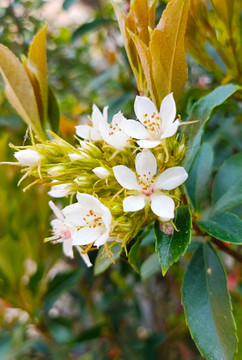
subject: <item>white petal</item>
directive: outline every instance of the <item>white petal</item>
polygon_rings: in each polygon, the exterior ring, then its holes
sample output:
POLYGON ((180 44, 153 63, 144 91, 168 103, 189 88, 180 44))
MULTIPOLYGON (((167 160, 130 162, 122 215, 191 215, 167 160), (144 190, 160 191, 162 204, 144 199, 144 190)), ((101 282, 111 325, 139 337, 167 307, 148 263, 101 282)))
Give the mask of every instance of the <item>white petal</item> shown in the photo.
MULTIPOLYGON (((92 114, 91 118, 93 123, 94 128, 99 128, 99 123, 104 121, 108 121, 106 120, 105 120, 103 115, 101 111, 99 109, 94 103, 92 109, 92 114)), ((106 115, 107 113, 107 108, 109 107, 106 107, 106 109, 104 108, 106 115)))
POLYGON ((70 191, 70 185, 72 184, 59 184, 51 187, 51 189, 48 193, 48 195, 55 198, 59 198, 64 197, 68 195, 70 191))
POLYGON ((151 208, 154 213, 158 216, 165 219, 169 220, 173 218, 174 218, 174 211, 175 205, 173 200, 169 197, 165 195, 152 195, 151 198, 151 208))
POLYGON ((100 208, 100 212, 99 213, 102 217, 102 221, 105 226, 109 231, 111 223, 112 219, 112 216, 110 211, 107 207, 102 204, 101 204, 100 208))
POLYGON ((92 266, 92 262, 91 264, 88 254, 82 254, 82 248, 80 246, 76 246, 76 248, 78 251, 83 260, 87 266, 87 267, 91 267, 92 266))
POLYGON ((129 136, 124 133, 125 132, 119 131, 115 132, 114 130, 113 132, 108 123, 101 123, 100 126, 100 132, 102 137, 104 141, 115 148, 119 149, 123 149, 128 144, 127 141, 129 140, 129 136))
POLYGON ((120 121, 126 120, 126 119, 122 114, 120 110, 117 114, 113 115, 113 117, 111 123, 113 126, 118 125, 122 122, 120 121))
POLYGON ((139 190, 139 186, 138 184, 137 177, 133 171, 127 167, 123 165, 119 165, 114 167, 113 168, 114 175, 119 184, 126 189, 131 190, 139 190))
POLYGON ((136 171, 138 174, 138 175, 143 176, 144 174, 149 177, 147 178, 151 178, 156 174, 157 168, 157 164, 156 159, 152 152, 148 151, 144 151, 142 152, 137 154, 135 161, 135 165, 136 171))
POLYGON ((38 165, 39 162, 42 157, 37 151, 30 149, 25 149, 14 153, 15 158, 21 163, 26 166, 33 166, 38 165))
POLYGON ((88 140, 90 139, 94 141, 98 141, 103 139, 102 138, 97 128, 92 127, 88 125, 79 125, 75 127, 76 129, 76 134, 80 137, 88 140))
POLYGON ((71 161, 75 161, 78 160, 83 159, 83 155, 74 153, 72 154, 68 154, 69 157, 71 161))
POLYGON ((128 212, 130 211, 132 212, 140 210, 144 208, 145 204, 145 196, 143 195, 140 195, 136 196, 130 196, 126 197, 123 201, 123 208, 124 212, 128 212))
POLYGON ((138 139, 143 139, 147 137, 148 137, 149 134, 148 133, 144 126, 138 121, 134 120, 124 120, 120 123, 120 127, 124 133, 125 133, 133 138, 138 139))
POLYGON ((134 104, 134 108, 136 116, 142 124, 145 120, 144 115, 147 114, 147 118, 151 118, 150 117, 153 113, 157 114, 157 110, 154 104, 149 98, 142 96, 136 96, 135 102, 134 104))
POLYGON ((89 211, 89 209, 87 209, 79 204, 80 203, 76 203, 65 207, 62 211, 64 215, 71 223, 72 224, 76 226, 82 226, 86 225, 86 221, 83 219, 87 214, 89 211))
POLYGON ((99 237, 95 242, 94 245, 97 247, 99 247, 105 244, 108 239, 109 235, 109 231, 107 231, 99 237))
POLYGON ((80 206, 88 210, 92 210, 99 213, 102 211, 101 208, 102 204, 97 198, 93 196, 88 194, 82 193, 77 192, 77 199, 79 203, 80 206))
POLYGON ((156 180, 154 186, 155 189, 159 189, 170 190, 174 189, 183 183, 184 183, 188 176, 188 175, 184 168, 179 166, 169 168, 159 175, 156 180))
POLYGON ((66 240, 63 241, 62 249, 63 247, 63 252, 65 255, 66 256, 72 258, 74 257, 72 245, 72 239, 68 239, 66 240))
POLYGON ((64 220, 64 216, 61 210, 51 201, 49 201, 49 205, 56 217, 61 220, 64 220))
POLYGON ((102 179, 105 179, 106 178, 111 174, 106 168, 102 167, 97 167, 92 170, 95 174, 97 176, 102 179))
POLYGON ((73 238, 73 245, 86 245, 90 244, 94 242, 100 237, 101 231, 102 230, 101 227, 92 227, 90 228, 86 226, 77 231, 73 238))
POLYGON ((179 120, 176 120, 175 122, 168 126, 162 134, 161 139, 170 137, 175 134, 178 128, 179 124, 179 120))
POLYGON ((137 144, 142 148, 153 148, 159 145, 160 143, 160 141, 158 140, 140 140, 136 142, 138 143, 137 144))
POLYGON ((162 121, 162 127, 166 128, 170 125, 171 125, 175 118, 176 114, 176 105, 173 97, 173 93, 171 93, 165 97, 162 102, 160 108, 160 117, 162 121))

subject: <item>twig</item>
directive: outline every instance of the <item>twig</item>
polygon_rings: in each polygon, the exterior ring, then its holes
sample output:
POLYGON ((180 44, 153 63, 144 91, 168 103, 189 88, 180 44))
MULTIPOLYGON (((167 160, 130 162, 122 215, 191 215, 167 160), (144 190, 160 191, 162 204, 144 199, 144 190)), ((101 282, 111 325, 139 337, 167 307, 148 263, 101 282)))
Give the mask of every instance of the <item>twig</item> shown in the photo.
POLYGON ((242 263, 242 255, 231 249, 227 247, 227 245, 220 241, 214 238, 211 238, 211 241, 218 246, 221 250, 225 252, 234 258, 241 263, 242 263))

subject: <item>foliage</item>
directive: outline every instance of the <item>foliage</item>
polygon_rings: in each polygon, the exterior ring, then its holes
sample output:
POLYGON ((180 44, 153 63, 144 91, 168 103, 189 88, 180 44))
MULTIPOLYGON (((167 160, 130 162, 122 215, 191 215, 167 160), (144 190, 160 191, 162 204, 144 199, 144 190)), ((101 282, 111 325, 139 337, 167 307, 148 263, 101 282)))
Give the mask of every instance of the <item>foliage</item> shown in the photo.
MULTIPOLYGON (((241 329, 235 327, 241 322, 241 232, 242 228, 241 167, 241 122, 240 105, 241 77, 239 45, 240 39, 238 1, 190 1, 171 0, 163 12, 164 4, 153 2, 132 0, 128 13, 113 4, 123 38, 126 52, 141 95, 150 96, 159 109, 162 98, 172 91, 178 101, 178 112, 183 116, 180 125, 180 138, 172 137, 165 140, 157 151, 150 149, 158 159, 159 171, 180 164, 186 152, 183 164, 189 174, 185 187, 171 193, 177 205, 174 222, 160 221, 149 212, 150 221, 139 226, 139 218, 126 213, 132 234, 130 238, 111 244, 110 251, 104 246, 97 252, 88 252, 95 271, 85 268, 75 252, 75 259, 61 260, 59 247, 41 242, 46 237, 49 212, 47 205, 48 197, 42 186, 35 186, 22 195, 21 185, 17 188, 17 167, 1 167, 1 203, 0 280, 1 314, 0 359, 159 359, 187 359, 239 360, 241 353, 241 329), (200 79, 209 75, 211 80, 201 89, 191 81, 194 68, 200 79), (204 72, 199 65, 188 57, 188 70, 189 78, 186 88, 187 68, 184 50, 184 40, 187 50, 208 72, 204 72), (185 318, 180 304, 180 287, 185 318), (185 140, 186 149, 180 155, 185 140), (189 337, 188 328, 196 346, 189 337), (213 89, 217 81, 221 85, 213 89), (188 26, 185 34, 187 16, 188 26)), ((105 2, 101 8, 91 10, 92 15, 86 23, 70 28, 61 28, 55 34, 48 31, 47 47, 50 88, 47 83, 46 58, 46 27, 41 27, 30 46, 28 56, 20 62, 13 53, 19 53, 19 47, 7 31, 2 33, 2 42, 13 49, 0 45, 0 67, 5 81, 8 99, 19 114, 38 136, 27 139, 26 149, 33 149, 43 156, 42 164, 23 168, 24 172, 37 178, 37 182, 51 187, 53 178, 61 185, 92 167, 102 165, 112 171, 107 165, 113 150, 107 147, 99 160, 101 146, 99 142, 91 149, 71 144, 69 138, 78 117, 89 110, 93 101, 103 106, 110 102, 110 115, 115 114, 121 108, 133 118, 132 103, 135 92, 135 83, 124 54, 117 40, 117 29, 111 4, 105 2), (92 49, 105 52, 106 61, 100 70, 95 62, 92 49), (81 151, 92 156, 86 162, 81 160, 69 161, 68 153, 79 155, 81 151), (106 45, 106 38, 114 38, 114 49, 110 50, 106 45), (50 135, 49 128, 60 131, 60 136, 50 135), (58 101, 61 109, 60 120, 58 101)), ((21 143, 24 129, 1 95, 0 129, 8 129, 10 135, 1 135, 0 141, 2 161, 12 160, 11 152, 7 147, 7 142, 21 143)), ((72 195, 83 186, 85 192, 92 194, 95 174, 88 173, 88 185, 72 183, 72 195)), ((135 170, 132 150, 119 154, 118 161, 135 170)), ((18 17, 18 27, 23 40, 21 50, 26 53, 31 34, 24 31, 18 17)), ((104 197, 105 205, 121 213, 118 195, 112 203, 107 192, 104 197)), ((80 1, 63 1, 63 12, 78 5, 80 1)), ((4 15, 13 17, 14 5, 4 9, 4 15)), ((28 19, 34 29, 39 28, 39 20, 28 19)), ((105 180, 100 179, 100 194, 106 191, 105 180)), ((69 199, 64 198, 59 202, 64 206, 68 205, 69 199)), ((43 6, 41 1, 35 4, 36 8, 43 6)), ((26 2, 26 10, 34 5, 26 2)), ((113 176, 109 192, 115 180, 113 176)))

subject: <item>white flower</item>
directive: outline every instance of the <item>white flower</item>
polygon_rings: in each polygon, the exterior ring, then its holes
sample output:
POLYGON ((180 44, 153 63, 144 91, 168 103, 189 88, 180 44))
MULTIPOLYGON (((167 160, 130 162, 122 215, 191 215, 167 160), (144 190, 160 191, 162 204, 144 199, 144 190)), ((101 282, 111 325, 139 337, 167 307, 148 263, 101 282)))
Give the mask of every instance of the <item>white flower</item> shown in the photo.
POLYGON ((33 166, 38 165, 42 157, 37 151, 30 149, 25 149, 14 153, 15 158, 23 165, 28 166, 33 166))
POLYGON ((136 190, 138 195, 128 196, 123 201, 123 208, 125 212, 130 211, 137 211, 143 209, 147 201, 151 201, 151 210, 164 221, 167 221, 174 218, 174 211, 175 205, 173 200, 169 196, 162 194, 161 189, 166 190, 170 190, 174 189, 183 183, 187 179, 188 175, 183 167, 179 167, 179 166, 167 169, 156 177, 157 167, 156 157, 149 151, 138 153, 135 160, 135 166, 137 175, 130 169, 125 166, 121 165, 113 167, 114 174, 116 179, 123 188, 130 190, 136 190))
POLYGON ((80 125, 76 126, 76 134, 80 137, 89 140, 96 141, 103 140, 101 133, 100 135, 99 127, 100 123, 105 122, 107 123, 108 118, 107 115, 108 106, 104 107, 103 112, 102 114, 100 110, 99 110, 97 106, 94 103, 92 110, 91 123, 87 125, 80 125))
POLYGON ((179 119, 175 120, 176 112, 176 107, 172 92, 163 99, 160 108, 159 114, 153 102, 149 98, 142 96, 136 96, 134 107, 136 116, 139 121, 131 120, 123 120, 120 126, 125 133, 134 138, 139 140, 137 142, 140 147, 145 148, 153 148, 159 145, 162 139, 170 137, 175 134, 178 128, 179 124, 179 119))
POLYGON ((100 132, 104 141, 113 147, 117 149, 122 149, 126 146, 128 145, 128 141, 130 140, 130 136, 128 136, 120 127, 120 123, 127 120, 125 118, 120 111, 118 113, 114 115, 110 124, 106 121, 107 122, 100 122, 100 132))
MULTIPOLYGON (((49 205, 50 207, 54 213, 56 217, 57 218, 51 221, 51 225, 53 229, 53 237, 51 237, 51 240, 56 243, 60 242, 61 243, 63 244, 63 251, 65 255, 72 258, 74 257, 73 250, 73 237, 77 231, 77 228, 71 222, 66 219, 63 213, 63 210, 61 210, 51 201, 50 200, 49 205)), ((88 267, 92 266, 92 265, 87 254, 82 254, 81 252, 81 248, 78 246, 76 247, 84 261, 88 267)))
POLYGON ((82 193, 77 192, 77 198, 78 202, 72 205, 67 206, 63 210, 65 217, 73 223, 78 229, 73 238, 73 245, 86 245, 94 243, 95 246, 98 247, 104 244, 108 239, 111 225, 112 217, 110 212, 108 208, 101 203, 98 199, 90 195, 82 193))
POLYGON ((73 154, 68 154, 70 160, 73 161, 79 160, 84 158, 84 156, 80 154, 72 153, 73 154))
POLYGON ((48 195, 55 198, 59 198, 67 196, 70 192, 70 186, 73 184, 69 183, 65 183, 67 184, 61 184, 53 185, 48 193, 48 195))
POLYGON ((111 174, 106 168, 102 167, 97 167, 92 170, 95 174, 97 176, 102 179, 105 179, 106 178, 111 174))

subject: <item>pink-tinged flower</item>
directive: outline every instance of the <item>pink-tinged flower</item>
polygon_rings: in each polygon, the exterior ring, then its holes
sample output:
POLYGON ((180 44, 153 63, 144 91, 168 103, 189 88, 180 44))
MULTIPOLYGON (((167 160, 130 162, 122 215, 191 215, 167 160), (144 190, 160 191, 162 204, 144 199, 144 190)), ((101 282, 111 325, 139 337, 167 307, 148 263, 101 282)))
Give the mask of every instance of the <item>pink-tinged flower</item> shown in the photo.
POLYGON ((63 209, 63 213, 66 219, 68 220, 78 228, 73 237, 73 245, 82 245, 94 244, 94 246, 98 247, 104 244, 108 240, 111 227, 112 216, 109 209, 101 203, 98 199, 93 196, 86 194, 77 192, 77 198, 78 202, 72 205, 68 206, 63 209))
MULTIPOLYGON (((65 255, 71 258, 75 257, 74 256, 73 251, 73 238, 77 230, 76 226, 74 226, 71 222, 66 219, 63 213, 63 210, 61 210, 51 201, 50 200, 49 205, 56 217, 56 219, 52 220, 51 223, 53 235, 49 240, 53 241, 55 243, 62 243, 63 245, 63 251, 65 255)), ((81 250, 80 246, 76 246, 76 247, 84 261, 88 267, 92 266, 92 265, 87 254, 83 254, 81 253, 82 249, 81 250)))
POLYGON ((108 117, 107 113, 108 109, 108 106, 104 107, 103 112, 103 113, 100 111, 98 107, 94 104, 92 108, 92 110, 91 123, 87 125, 88 124, 80 125, 76 126, 76 134, 80 137, 84 139, 95 141, 98 141, 103 140, 102 136, 100 132, 100 123, 104 123, 103 122, 107 123, 108 117))
POLYGON ((137 141, 138 145, 143 148, 153 148, 157 146, 161 143, 162 139, 170 137, 175 134, 178 128, 179 124, 179 120, 177 118, 175 121, 176 111, 176 107, 172 92, 163 99, 160 108, 160 112, 158 112, 153 102, 149 98, 142 96, 136 96, 134 107, 136 116, 139 121, 133 120, 123 120, 120 126, 125 133, 135 139, 137 139, 140 141, 137 141))
POLYGON ((38 165, 42 157, 37 151, 30 149, 25 149, 14 153, 15 158, 23 165, 26 166, 34 166, 38 165))
POLYGON ((132 212, 140 210, 144 208, 146 202, 151 202, 151 208, 154 213, 164 221, 167 221, 174 218, 174 214, 175 204, 171 197, 161 192, 161 190, 170 190, 174 189, 183 183, 187 179, 188 175, 184 168, 178 166, 167 169, 162 173, 157 176, 157 164, 155 156, 149 151, 145 151, 137 154, 135 161, 136 175, 132 170, 125 166, 121 165, 113 167, 114 175, 119 184, 126 189, 136 191, 136 195, 126 197, 123 201, 123 208, 125 212, 132 211, 132 212))

